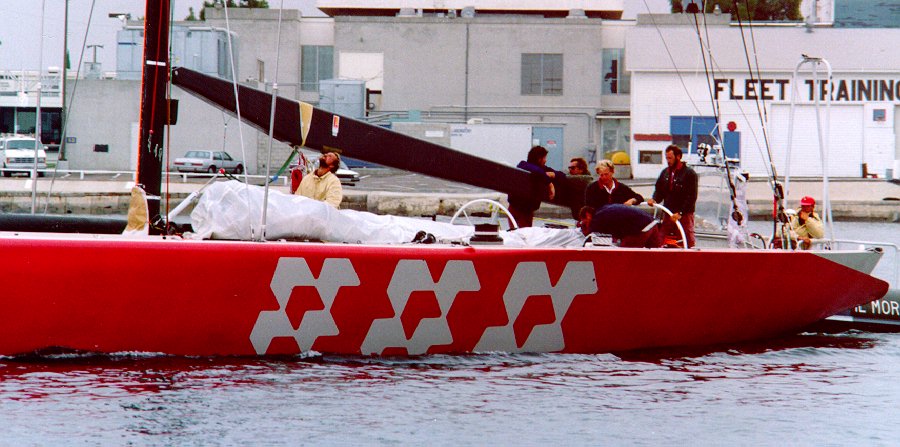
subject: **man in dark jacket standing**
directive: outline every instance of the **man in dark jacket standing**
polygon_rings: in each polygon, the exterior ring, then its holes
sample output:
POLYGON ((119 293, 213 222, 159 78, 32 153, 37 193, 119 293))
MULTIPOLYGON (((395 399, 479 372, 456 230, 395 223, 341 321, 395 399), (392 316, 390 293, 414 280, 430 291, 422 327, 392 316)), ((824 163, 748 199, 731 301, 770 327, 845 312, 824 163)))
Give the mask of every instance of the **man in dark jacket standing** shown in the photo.
POLYGON ((696 243, 694 231, 694 217, 695 207, 698 195, 698 178, 696 173, 682 161, 682 151, 677 145, 670 145, 664 150, 668 167, 661 172, 656 184, 652 198, 647 201, 652 207, 658 201, 668 208, 673 214, 672 218, 664 220, 663 229, 664 234, 678 234, 675 222, 680 221, 685 233, 688 247, 693 247, 696 243))

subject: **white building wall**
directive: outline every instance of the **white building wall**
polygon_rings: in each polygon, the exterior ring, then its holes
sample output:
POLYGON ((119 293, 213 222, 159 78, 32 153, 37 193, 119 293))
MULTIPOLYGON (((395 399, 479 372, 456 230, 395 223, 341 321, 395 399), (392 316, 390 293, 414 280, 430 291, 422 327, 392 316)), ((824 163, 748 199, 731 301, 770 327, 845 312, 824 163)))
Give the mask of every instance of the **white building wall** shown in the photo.
MULTIPOLYGON (((766 175, 769 165, 763 127, 768 131, 769 145, 778 173, 784 175, 792 72, 803 54, 822 56, 830 62, 834 70, 831 128, 827 135, 829 174, 835 176, 860 177, 865 163, 868 172, 883 176, 899 158, 894 109, 900 102, 900 55, 892 48, 900 39, 900 29, 815 28, 811 33, 803 26, 754 27, 753 35, 756 45, 753 79, 768 79, 766 100, 753 100, 753 86, 748 94, 746 83, 750 78, 739 27, 728 25, 727 18, 705 28, 705 41, 712 42, 711 77, 721 80, 711 87, 707 80, 700 47, 693 24, 686 16, 668 15, 657 20, 639 19, 639 24, 627 32, 628 66, 632 73, 631 115, 633 136, 632 155, 634 176, 640 178, 654 178, 665 165, 640 163, 640 151, 663 150, 670 141, 670 116, 714 116, 710 89, 716 94, 721 127, 733 120, 740 132, 742 167, 757 176, 766 175), (866 98, 856 87, 875 84, 880 87, 866 98), (761 122, 759 109, 767 119, 761 122)), ((797 99, 791 167, 792 175, 822 175, 812 95, 810 91, 811 73, 807 64, 797 78, 797 99)), ((819 79, 825 79, 824 67, 819 68, 819 79)), ((756 82, 755 94, 761 96, 756 82)))

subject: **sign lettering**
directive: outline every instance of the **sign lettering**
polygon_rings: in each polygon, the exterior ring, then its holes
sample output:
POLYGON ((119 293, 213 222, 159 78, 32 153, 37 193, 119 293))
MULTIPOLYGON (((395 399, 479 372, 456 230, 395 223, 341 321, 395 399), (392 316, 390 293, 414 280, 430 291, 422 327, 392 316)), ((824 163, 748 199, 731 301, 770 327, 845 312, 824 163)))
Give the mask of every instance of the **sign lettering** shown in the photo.
MULTIPOLYGON (((806 79, 798 89, 798 101, 824 101, 830 96, 832 101, 839 102, 900 102, 900 79, 836 79, 831 82, 823 78, 817 81, 806 79)), ((790 101, 790 79, 749 79, 717 78, 713 80, 714 86, 714 99, 719 100, 765 100, 790 101)))

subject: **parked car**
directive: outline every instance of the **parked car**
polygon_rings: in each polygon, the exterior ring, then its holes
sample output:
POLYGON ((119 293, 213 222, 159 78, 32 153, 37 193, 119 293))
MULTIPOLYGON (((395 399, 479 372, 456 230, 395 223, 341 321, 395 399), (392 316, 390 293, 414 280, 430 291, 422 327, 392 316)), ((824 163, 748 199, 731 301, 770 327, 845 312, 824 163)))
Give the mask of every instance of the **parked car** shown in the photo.
MULTIPOLYGON (((14 172, 29 173, 34 167, 35 150, 36 140, 32 137, 19 135, 0 137, 0 161, 2 161, 3 176, 10 177, 14 172)), ((38 176, 43 176, 42 170, 47 170, 47 159, 45 150, 42 144, 41 149, 37 151, 37 162, 38 176)))
POLYGON ((338 171, 336 173, 342 184, 354 185, 359 182, 360 176, 358 172, 349 169, 349 167, 341 159, 338 171))
POLYGON ((191 150, 187 152, 184 157, 176 158, 173 164, 175 170, 181 172, 199 172, 214 173, 221 169, 234 174, 240 174, 244 172, 244 167, 242 161, 232 158, 227 152, 219 151, 191 150))

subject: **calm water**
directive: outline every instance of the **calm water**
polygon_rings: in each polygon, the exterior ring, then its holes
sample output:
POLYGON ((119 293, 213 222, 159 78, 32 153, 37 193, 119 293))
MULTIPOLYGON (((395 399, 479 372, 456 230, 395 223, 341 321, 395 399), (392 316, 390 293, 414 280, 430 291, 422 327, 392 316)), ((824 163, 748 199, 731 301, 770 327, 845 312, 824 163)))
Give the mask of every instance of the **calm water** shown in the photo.
MULTIPOLYGON (((900 334, 845 333, 836 335, 804 334, 767 342, 687 351, 591 355, 512 355, 434 356, 411 360, 326 357, 266 359, 195 359, 137 356, 0 359, 0 445, 328 445, 391 444, 484 445, 553 444, 598 445, 653 445, 683 443, 701 445, 897 445, 900 431, 895 415, 900 405, 900 334)), ((900 238, 900 224, 839 224, 852 231, 843 238, 884 240, 900 238)))

